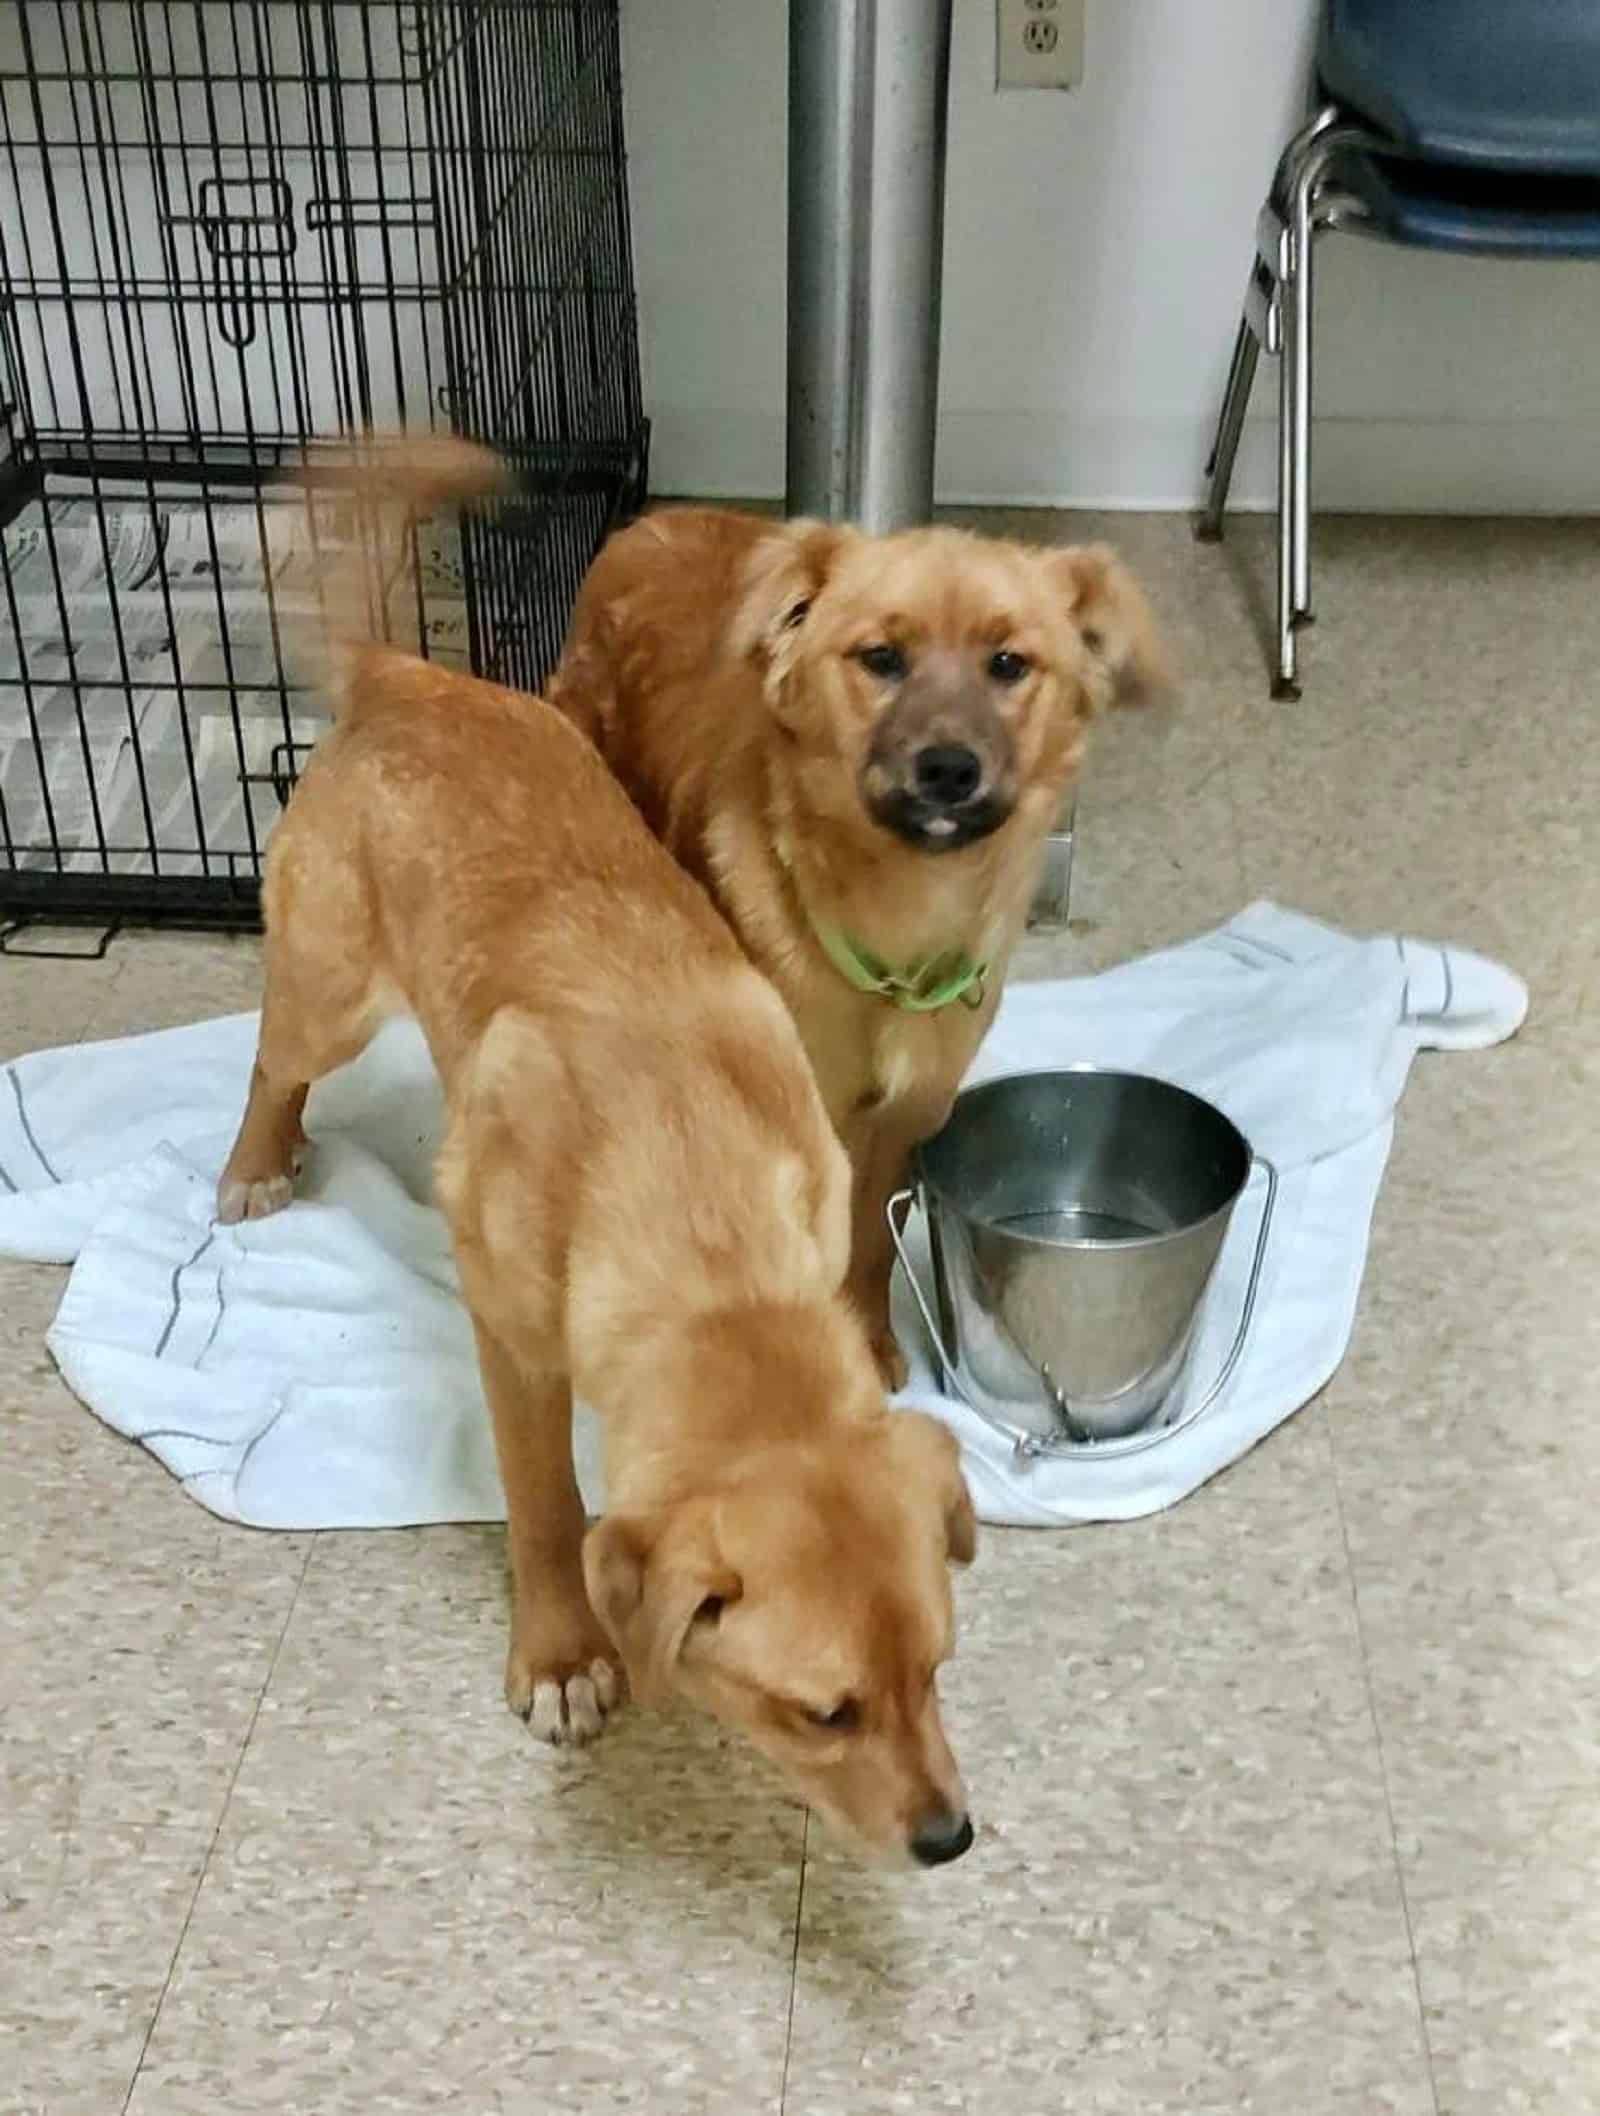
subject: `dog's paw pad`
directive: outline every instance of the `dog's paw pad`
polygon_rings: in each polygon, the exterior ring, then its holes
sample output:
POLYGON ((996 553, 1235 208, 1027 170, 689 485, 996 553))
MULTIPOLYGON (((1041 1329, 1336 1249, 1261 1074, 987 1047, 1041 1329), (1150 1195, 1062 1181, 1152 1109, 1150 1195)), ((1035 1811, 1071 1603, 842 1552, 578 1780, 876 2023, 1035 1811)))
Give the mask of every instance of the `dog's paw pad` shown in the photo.
POLYGON ((242 1180, 224 1181, 219 1188, 216 1217, 222 1225, 234 1225, 245 1221, 263 1219, 283 1209, 292 1201, 295 1180, 291 1173, 252 1181, 242 1180))

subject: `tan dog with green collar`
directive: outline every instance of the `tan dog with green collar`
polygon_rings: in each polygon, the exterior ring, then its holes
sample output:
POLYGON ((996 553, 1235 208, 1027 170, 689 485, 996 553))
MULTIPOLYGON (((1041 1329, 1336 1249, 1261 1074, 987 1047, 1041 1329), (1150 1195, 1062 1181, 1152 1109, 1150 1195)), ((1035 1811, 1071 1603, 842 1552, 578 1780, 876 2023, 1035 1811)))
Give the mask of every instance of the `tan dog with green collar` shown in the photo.
POLYGON ((752 961, 772 979, 791 1009, 854 1172, 850 1289, 890 1386, 905 1378, 887 1315, 892 1253, 884 1216, 913 1146, 939 1128, 988 1026, 1037 882, 1044 842, 1101 708, 1167 681, 1166 662, 1144 597, 1122 563, 1103 547, 1044 549, 933 527, 881 538, 811 521, 780 523, 717 509, 665 509, 618 533, 600 554, 580 594, 551 696, 595 741, 664 843, 711 891, 752 961))

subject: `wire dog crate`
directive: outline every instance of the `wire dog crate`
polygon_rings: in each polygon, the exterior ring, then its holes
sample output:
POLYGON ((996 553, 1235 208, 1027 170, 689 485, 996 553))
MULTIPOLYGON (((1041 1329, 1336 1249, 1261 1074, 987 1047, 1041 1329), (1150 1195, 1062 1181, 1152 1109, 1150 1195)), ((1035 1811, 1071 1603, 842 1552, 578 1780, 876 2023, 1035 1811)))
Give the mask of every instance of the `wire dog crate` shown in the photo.
POLYGON ((254 924, 262 845, 319 722, 284 666, 279 624, 296 600, 298 465, 344 435, 375 428, 438 426, 492 440, 518 471, 518 494, 466 521, 422 525, 413 548, 423 650, 530 689, 553 667, 577 582, 610 525, 642 500, 646 465, 622 134, 618 0, 19 0, 0 13, 0 928, 41 917, 254 924))

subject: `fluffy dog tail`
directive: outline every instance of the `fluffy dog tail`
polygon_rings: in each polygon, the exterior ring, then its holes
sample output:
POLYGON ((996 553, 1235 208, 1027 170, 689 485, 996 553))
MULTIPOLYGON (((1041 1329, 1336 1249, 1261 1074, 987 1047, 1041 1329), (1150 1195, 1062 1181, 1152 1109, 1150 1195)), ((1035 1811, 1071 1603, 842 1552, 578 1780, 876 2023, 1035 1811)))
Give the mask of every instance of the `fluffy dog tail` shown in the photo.
POLYGON ((399 434, 364 438, 340 458, 306 465, 306 538, 315 612, 298 641, 306 678, 316 683, 337 718, 349 700, 355 664, 369 649, 383 645, 414 653, 420 651, 420 599, 415 562, 415 530, 421 521, 510 489, 510 470, 487 448, 452 436, 399 434))

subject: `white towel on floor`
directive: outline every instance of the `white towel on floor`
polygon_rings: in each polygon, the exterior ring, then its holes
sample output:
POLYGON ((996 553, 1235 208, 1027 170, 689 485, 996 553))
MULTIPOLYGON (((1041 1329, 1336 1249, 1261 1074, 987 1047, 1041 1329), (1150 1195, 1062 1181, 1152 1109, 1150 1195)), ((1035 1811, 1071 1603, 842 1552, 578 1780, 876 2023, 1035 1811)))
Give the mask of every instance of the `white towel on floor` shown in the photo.
MULTIPOLYGON (((273 1219, 225 1229, 212 1221, 214 1182, 239 1116, 253 1052, 255 1017, 237 1016, 141 1037, 36 1054, 0 1071, 0 1254, 74 1264, 48 1343, 71 1387, 109 1425, 147 1446, 214 1513, 258 1526, 303 1529, 500 1518, 504 1512, 472 1348, 443 1223, 426 1201, 440 1097, 420 1036, 409 1022, 390 1024, 355 1065, 316 1088, 308 1116, 316 1147, 296 1204, 273 1219)), ((1418 1048, 1478 1048, 1513 1034, 1526 1013, 1527 991, 1511 973, 1467 951, 1393 937, 1363 940, 1260 903, 1213 933, 1098 976, 1010 987, 972 1078, 1085 1060, 1158 1074, 1220 1105, 1281 1175, 1255 1321, 1228 1388, 1192 1423, 1110 1448, 1028 1459, 959 1402, 935 1394, 927 1351, 905 1284, 897 1284, 897 1323, 918 1370, 906 1399, 938 1411, 961 1437, 978 1513, 989 1521, 1044 1525, 1133 1517, 1170 1505, 1239 1456, 1326 1383, 1348 1344, 1396 1104, 1418 1048)), ((1255 1183, 1229 1231, 1182 1387, 1203 1391, 1233 1336, 1260 1219, 1255 1183)), ((591 1505, 600 1501, 592 1421, 578 1416, 579 1473, 591 1505)))

